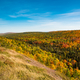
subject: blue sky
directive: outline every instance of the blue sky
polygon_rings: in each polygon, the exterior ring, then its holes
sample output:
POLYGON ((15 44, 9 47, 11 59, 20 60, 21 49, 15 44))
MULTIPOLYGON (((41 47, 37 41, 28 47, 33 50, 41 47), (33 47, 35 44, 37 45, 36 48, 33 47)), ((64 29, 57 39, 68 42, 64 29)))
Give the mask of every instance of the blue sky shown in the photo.
POLYGON ((80 28, 80 0, 0 0, 0 33, 9 32, 19 32, 36 31, 49 31, 66 30, 79 30, 80 28))

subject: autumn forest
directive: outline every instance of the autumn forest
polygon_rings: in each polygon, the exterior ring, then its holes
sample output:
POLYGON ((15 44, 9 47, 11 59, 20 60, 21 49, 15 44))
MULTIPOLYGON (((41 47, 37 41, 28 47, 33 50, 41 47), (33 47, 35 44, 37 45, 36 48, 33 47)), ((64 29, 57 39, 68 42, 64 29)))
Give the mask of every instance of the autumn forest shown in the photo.
POLYGON ((0 37, 0 46, 13 49, 14 50, 29 57, 34 59, 49 67, 54 70, 56 70, 64 74, 72 80, 80 80, 80 30, 73 30, 71 31, 60 31, 44 32, 31 32, 17 33, 5 34, 0 37))

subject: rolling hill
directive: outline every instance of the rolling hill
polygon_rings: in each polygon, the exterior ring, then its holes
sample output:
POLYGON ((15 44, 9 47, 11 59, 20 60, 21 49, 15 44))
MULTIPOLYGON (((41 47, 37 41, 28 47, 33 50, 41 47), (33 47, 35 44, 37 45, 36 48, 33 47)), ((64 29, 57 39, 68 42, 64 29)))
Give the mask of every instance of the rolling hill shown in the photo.
MULTIPOLYGON (((65 80, 66 78, 62 75, 64 75, 68 77, 68 80, 70 79, 71 80, 80 80, 80 30, 73 30, 71 31, 61 31, 45 32, 28 32, 22 33, 6 34, 1 36, 0 39, 0 46, 3 47, 15 50, 16 51, 19 53, 23 54, 28 57, 33 59, 43 64, 44 65, 45 65, 51 69, 57 72, 57 75, 61 76, 62 80, 63 78, 63 76, 65 80)), ((42 80, 44 80, 43 78, 42 80)))

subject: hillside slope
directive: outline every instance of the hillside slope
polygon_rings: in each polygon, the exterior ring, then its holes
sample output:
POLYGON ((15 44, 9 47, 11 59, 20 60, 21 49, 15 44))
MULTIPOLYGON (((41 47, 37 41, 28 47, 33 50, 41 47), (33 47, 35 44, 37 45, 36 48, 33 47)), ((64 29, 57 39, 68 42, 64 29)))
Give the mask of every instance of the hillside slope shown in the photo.
POLYGON ((0 80, 64 80, 62 78, 57 75, 55 71, 49 68, 34 60, 25 56, 22 54, 20 54, 14 51, 15 50, 6 49, 2 47, 0 47, 0 80))
MULTIPOLYGON (((75 30, 73 31, 59 31, 43 33, 31 32, 22 33, 8 34, 0 37, 0 46, 14 50, 18 52, 19 53, 24 54, 24 55, 33 59, 40 62, 45 65, 52 69, 61 72, 56 74, 58 74, 62 77, 64 77, 63 74, 70 78, 72 80, 80 80, 80 30, 75 30)), ((33 65, 35 64, 34 62, 33 65)))

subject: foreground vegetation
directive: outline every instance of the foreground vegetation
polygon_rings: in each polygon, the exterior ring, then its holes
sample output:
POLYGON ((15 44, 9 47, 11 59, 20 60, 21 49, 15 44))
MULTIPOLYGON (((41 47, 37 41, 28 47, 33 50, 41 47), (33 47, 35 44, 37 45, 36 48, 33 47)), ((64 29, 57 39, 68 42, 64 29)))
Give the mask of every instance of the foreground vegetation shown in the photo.
POLYGON ((30 57, 36 60, 37 60, 53 69, 60 71, 62 73, 63 73, 69 77, 69 78, 73 80, 77 79, 75 80, 80 80, 80 30, 76 30, 78 31, 60 31, 45 33, 22 33, 12 34, 4 35, 4 37, 0 37, 0 46, 5 46, 3 47, 11 48, 30 57))
POLYGON ((14 52, 10 53, 6 52, 6 49, 4 48, 0 48, 0 80, 54 80, 54 78, 50 76, 49 75, 45 69, 39 68, 32 65, 28 64, 29 60, 27 61, 24 59, 22 55, 16 53, 16 55, 14 52))

